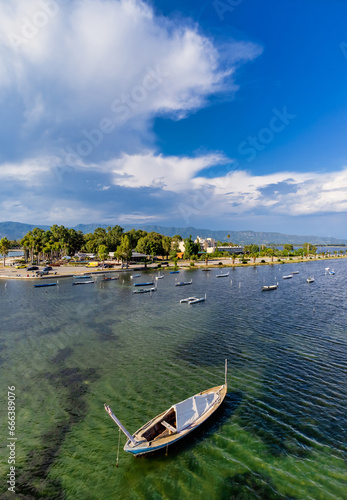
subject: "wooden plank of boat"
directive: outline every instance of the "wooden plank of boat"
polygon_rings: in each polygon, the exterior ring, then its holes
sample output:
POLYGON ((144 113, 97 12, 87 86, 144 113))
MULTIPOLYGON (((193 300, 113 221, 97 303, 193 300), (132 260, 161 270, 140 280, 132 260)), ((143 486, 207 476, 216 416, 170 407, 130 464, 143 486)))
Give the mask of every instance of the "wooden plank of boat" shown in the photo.
POLYGON ((154 282, 145 282, 141 283, 134 283, 135 288, 136 287, 141 286, 147 286, 154 285, 154 282))
POLYGON ((223 273, 216 275, 216 278, 228 277, 229 275, 229 271, 228 273, 224 273, 223 275, 223 273))
POLYGON ((58 283, 54 282, 56 283, 48 283, 38 284, 34 284, 34 287, 39 288, 37 287, 42 287, 57 286, 58 283))
POLYGON ((197 297, 194 296, 192 297, 185 298, 180 300, 180 303, 188 303, 193 300, 197 300, 197 297))
POLYGON ((139 289, 133 290, 133 293, 137 294, 142 293, 149 293, 157 290, 156 286, 151 288, 143 289, 139 289))
POLYGON ((293 277, 291 273, 290 275, 283 276, 283 279, 291 279, 293 277))
POLYGON ((265 285, 262 287, 262 291, 269 291, 274 290, 278 288, 278 284, 274 285, 265 285))
POLYGON ((109 405, 104 405, 106 411, 128 438, 123 450, 137 456, 156 451, 165 448, 183 438, 198 427, 204 422, 220 407, 227 393, 227 360, 225 360, 225 384, 210 388, 195 395, 179 403, 173 405, 167 410, 156 416, 131 435, 119 420, 113 413, 109 405))
POLYGON ((94 281, 83 281, 79 282, 75 282, 71 284, 74 286, 75 285, 82 285, 94 283, 94 281))
POLYGON ((177 286, 184 286, 192 284, 192 280, 188 282, 178 282, 174 285, 177 286))

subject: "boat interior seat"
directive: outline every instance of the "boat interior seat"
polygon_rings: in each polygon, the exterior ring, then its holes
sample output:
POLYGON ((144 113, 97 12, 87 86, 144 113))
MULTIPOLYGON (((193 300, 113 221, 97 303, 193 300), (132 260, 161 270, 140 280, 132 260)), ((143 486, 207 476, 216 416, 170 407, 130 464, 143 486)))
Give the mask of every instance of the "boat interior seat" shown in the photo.
POLYGON ((173 433, 177 432, 176 431, 176 428, 175 428, 168 423, 164 420, 160 422, 162 423, 161 424, 165 427, 170 431, 173 433))

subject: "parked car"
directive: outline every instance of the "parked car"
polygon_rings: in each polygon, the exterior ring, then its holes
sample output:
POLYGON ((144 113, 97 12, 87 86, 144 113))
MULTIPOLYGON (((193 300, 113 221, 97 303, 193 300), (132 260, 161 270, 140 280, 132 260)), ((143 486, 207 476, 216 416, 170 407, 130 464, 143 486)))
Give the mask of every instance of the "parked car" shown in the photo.
POLYGON ((42 270, 44 271, 36 271, 36 274, 39 276, 48 275, 49 273, 49 271, 48 271, 42 270))
POLYGON ((48 266, 44 267, 43 271, 52 271, 53 268, 51 266, 48 266))
POLYGON ((28 266, 25 264, 19 264, 14 267, 17 269, 24 269, 28 266))
POLYGON ((109 268, 115 267, 112 265, 114 264, 111 264, 105 263, 103 267, 102 264, 98 267, 109 268))
POLYGON ((27 266, 27 271, 34 271, 39 270, 39 267, 37 266, 29 266, 28 268, 27 266))

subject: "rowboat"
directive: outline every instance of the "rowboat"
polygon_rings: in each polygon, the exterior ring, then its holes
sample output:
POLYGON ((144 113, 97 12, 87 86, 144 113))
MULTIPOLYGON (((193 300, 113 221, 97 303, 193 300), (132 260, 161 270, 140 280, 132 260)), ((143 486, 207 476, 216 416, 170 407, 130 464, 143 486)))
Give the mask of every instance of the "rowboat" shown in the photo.
POLYGON ((177 270, 175 271, 170 271, 170 274, 175 274, 180 272, 177 270))
POLYGON ((228 277, 229 276, 229 272, 227 273, 221 273, 217 275, 216 274, 216 278, 228 277))
POLYGON ((268 285, 262 286, 262 291, 269 291, 274 290, 278 288, 278 284, 274 285, 268 285))
POLYGON ((285 279, 289 279, 293 278, 293 275, 291 274, 289 275, 284 276, 281 278, 285 279))
POLYGON ((191 297, 185 298, 180 300, 180 303, 189 303, 189 302, 197 299, 197 297, 193 296, 191 297))
POLYGON ((299 271, 293 271, 292 274, 299 274, 299 271))
POLYGON ((34 284, 34 287, 39 288, 37 287, 42 287, 57 286, 58 283, 54 282, 56 283, 48 283, 38 284, 34 284))
POLYGON ((133 290, 133 293, 137 294, 142 293, 149 293, 157 290, 156 286, 151 288, 143 289, 139 289, 133 290))
POLYGON ((177 286, 183 286, 192 284, 192 280, 188 282, 178 282, 174 285, 177 286))
POLYGON ((206 301, 206 293, 205 296, 200 298, 193 298, 192 300, 188 301, 188 305, 194 304, 206 301))
POLYGON ((204 422, 220 407, 227 393, 227 360, 225 360, 225 381, 223 385, 210 388, 195 395, 183 401, 173 405, 167 410, 152 419, 138 430, 132 436, 114 414, 108 405, 104 405, 106 411, 128 438, 123 450, 136 456, 157 451, 163 449, 185 437, 191 432, 200 426, 204 422))
POLYGON ((203 271, 207 272, 211 270, 210 268, 202 268, 202 272, 203 271))
POLYGON ((94 281, 84 281, 80 282, 76 282, 72 283, 73 287, 75 285, 82 285, 94 283, 94 281))
POLYGON ((135 288, 136 287, 141 286, 147 286, 154 285, 154 282, 145 282, 141 283, 134 283, 135 288))
POLYGON ((76 279, 91 279, 92 276, 90 275, 74 275, 72 276, 76 279))
POLYGON ((142 275, 138 274, 135 274, 130 276, 131 279, 140 277, 142 275))

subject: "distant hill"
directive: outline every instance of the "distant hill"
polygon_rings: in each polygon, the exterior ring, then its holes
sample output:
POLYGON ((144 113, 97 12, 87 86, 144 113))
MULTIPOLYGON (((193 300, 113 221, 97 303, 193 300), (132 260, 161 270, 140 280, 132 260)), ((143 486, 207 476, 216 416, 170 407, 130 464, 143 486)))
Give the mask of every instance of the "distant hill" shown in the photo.
MULTIPOLYGON (((285 243, 289 243, 295 245, 300 245, 306 242, 317 245, 330 245, 347 244, 347 240, 329 237, 320 237, 311 235, 307 236, 303 235, 291 235, 274 232, 239 231, 221 230, 199 229, 192 227, 169 227, 154 225, 124 225, 120 224, 126 232, 133 228, 137 229, 141 229, 148 232, 154 231, 167 236, 173 236, 178 234, 183 238, 189 237, 191 234, 194 240, 198 236, 205 238, 210 237, 220 241, 228 241, 227 235, 230 235, 230 242, 241 245, 250 244, 280 245, 285 243)), ((12 240, 19 240, 29 231, 37 227, 48 230, 50 226, 44 225, 34 225, 8 221, 6 222, 0 222, 0 238, 5 237, 12 240)), ((72 229, 81 230, 84 234, 93 233, 95 229, 99 227, 106 228, 111 224, 78 224, 72 229)))

